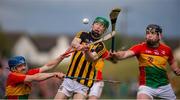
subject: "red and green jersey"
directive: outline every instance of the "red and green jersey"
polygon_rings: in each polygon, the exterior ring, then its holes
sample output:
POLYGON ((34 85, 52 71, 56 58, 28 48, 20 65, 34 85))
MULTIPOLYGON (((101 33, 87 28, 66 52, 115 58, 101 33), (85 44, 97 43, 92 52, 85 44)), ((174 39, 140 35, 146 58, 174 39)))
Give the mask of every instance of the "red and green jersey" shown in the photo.
POLYGON ((28 95, 30 94, 31 90, 31 82, 24 82, 26 75, 32 75, 38 73, 39 73, 39 68, 30 70, 25 74, 18 73, 14 72, 11 72, 8 76, 6 86, 6 98, 9 99, 28 99, 28 95))
POLYGON ((166 67, 167 62, 172 63, 171 61, 174 59, 172 53, 171 49, 166 45, 161 43, 160 43, 159 47, 155 48, 149 48, 145 42, 142 43, 137 45, 136 45, 129 49, 132 50, 134 52, 139 62, 139 68, 140 72, 139 81, 140 85, 144 85, 149 86, 153 88, 158 88, 159 86, 163 86, 168 84, 169 82, 167 74, 166 67))

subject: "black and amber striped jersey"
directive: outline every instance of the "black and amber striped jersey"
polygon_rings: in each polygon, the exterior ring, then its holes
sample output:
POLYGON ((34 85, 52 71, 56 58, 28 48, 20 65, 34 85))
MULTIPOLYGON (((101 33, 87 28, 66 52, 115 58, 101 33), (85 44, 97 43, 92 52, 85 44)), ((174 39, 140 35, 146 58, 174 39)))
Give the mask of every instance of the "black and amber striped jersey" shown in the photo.
MULTIPOLYGON (((95 78, 95 72, 96 74, 95 66, 98 61, 99 60, 92 62, 91 62, 87 60, 86 61, 85 54, 81 51, 77 51, 73 53, 67 74, 67 76, 74 77, 79 77, 93 79, 95 78)), ((90 50, 88 51, 92 52, 96 52, 97 53, 99 58, 101 58, 103 53, 105 53, 106 49, 104 43, 102 42, 100 42, 90 46, 90 50)), ((79 32, 76 36, 76 37, 81 39, 81 43, 79 44, 83 44, 93 42, 97 40, 93 39, 90 32, 79 32)), ((86 80, 76 79, 76 81, 80 83, 89 87, 91 87, 93 83, 93 81, 91 80, 86 80)))

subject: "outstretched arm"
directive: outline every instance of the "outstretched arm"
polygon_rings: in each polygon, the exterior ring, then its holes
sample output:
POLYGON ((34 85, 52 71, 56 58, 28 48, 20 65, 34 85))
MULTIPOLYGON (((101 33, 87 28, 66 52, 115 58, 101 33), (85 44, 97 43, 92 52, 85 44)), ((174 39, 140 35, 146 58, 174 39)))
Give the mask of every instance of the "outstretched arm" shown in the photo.
POLYGON ((135 53, 133 51, 129 50, 125 51, 120 51, 114 52, 110 52, 110 57, 114 58, 118 60, 119 60, 131 57, 135 55, 135 53))
POLYGON ((27 82, 36 81, 40 81, 48 79, 52 77, 55 77, 62 78, 66 75, 64 74, 59 72, 56 72, 52 73, 39 73, 32 75, 26 75, 25 80, 23 81, 27 82))
POLYGON ((43 72, 51 69, 56 67, 63 59, 69 56, 70 55, 60 55, 59 57, 51 61, 50 61, 42 67, 40 68, 40 72, 43 72))

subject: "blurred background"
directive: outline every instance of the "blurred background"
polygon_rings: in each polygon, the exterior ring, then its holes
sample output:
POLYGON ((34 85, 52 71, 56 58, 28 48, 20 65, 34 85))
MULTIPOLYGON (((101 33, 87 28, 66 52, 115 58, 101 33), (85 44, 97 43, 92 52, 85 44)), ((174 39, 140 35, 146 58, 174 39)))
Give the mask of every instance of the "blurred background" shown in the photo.
MULTIPOLYGON (((134 44, 144 41, 145 33, 145 29, 148 24, 159 24, 163 30, 163 41, 171 47, 175 56, 180 66, 180 11, 180 0, 110 0, 0 0, 0 60, 1 64, 0 69, 0 98, 4 97, 4 90, 6 78, 9 71, 7 63, 8 58, 17 55, 21 55, 27 58, 29 69, 40 66, 62 54, 69 46, 76 33, 80 31, 90 31, 94 19, 98 16, 103 16, 109 19, 109 14, 112 9, 119 6, 122 10, 118 17, 116 27, 117 32, 116 39, 116 49, 122 50, 126 50, 134 44), (91 21, 87 24, 82 24, 82 18, 87 18, 91 21)), ((126 60, 119 61, 116 65, 106 61, 105 67, 103 71, 103 75, 104 79, 118 80, 122 82, 121 84, 115 84, 105 83, 104 89, 102 95, 102 99, 110 99, 135 98, 138 84, 138 64, 136 58, 131 58, 126 60)), ((33 83, 33 89, 30 98, 54 98, 58 88, 62 81, 60 80, 53 78, 45 81, 33 83)), ((175 76, 168 68, 168 74, 174 90, 178 98, 180 98, 180 87, 178 86, 180 83, 180 77, 175 76)), ((62 71, 66 73, 70 59, 71 58, 67 58, 55 69, 50 71, 62 71)), ((111 41, 107 41, 106 45, 109 50, 110 48, 111 41)), ((110 26, 107 32, 111 32, 111 26, 110 26)))

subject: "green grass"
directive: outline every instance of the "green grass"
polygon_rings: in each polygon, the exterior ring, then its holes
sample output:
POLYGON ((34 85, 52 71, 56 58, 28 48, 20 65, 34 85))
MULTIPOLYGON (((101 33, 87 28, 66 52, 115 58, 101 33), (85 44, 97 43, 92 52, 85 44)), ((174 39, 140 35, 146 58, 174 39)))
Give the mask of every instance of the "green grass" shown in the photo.
MULTIPOLYGON (((105 61, 105 66, 103 70, 103 78, 109 80, 115 80, 122 81, 122 83, 128 83, 128 88, 129 86, 129 81, 134 80, 138 81, 138 77, 139 71, 138 62, 136 58, 135 57, 133 58, 129 58, 125 60, 120 61, 116 64, 114 64, 108 61, 105 61)), ((121 84, 117 85, 108 83, 105 83, 104 89, 102 94, 102 98, 105 99, 110 99, 127 98, 132 99, 130 98, 135 98, 135 96, 123 97, 121 96, 119 91, 120 89, 121 84), (109 95, 109 92, 107 91, 110 91, 114 93, 113 95, 109 95), (113 90, 110 90, 111 89, 113 90)), ((174 77, 172 83, 173 86, 176 92, 177 98, 180 98, 180 90, 179 85, 180 81, 180 77, 174 77)), ((66 73, 68 68, 68 64, 64 63, 62 63, 53 71, 61 71, 65 73, 66 73)), ((170 68, 168 68, 168 73, 170 70, 170 68)))
POLYGON ((116 64, 114 64, 108 61, 105 62, 105 66, 103 70, 103 75, 104 79, 111 78, 111 79, 122 80, 122 81, 125 80, 130 79, 134 78, 133 79, 138 77, 138 63, 136 59, 137 58, 131 58, 124 60, 120 61, 116 64))

